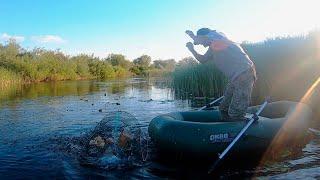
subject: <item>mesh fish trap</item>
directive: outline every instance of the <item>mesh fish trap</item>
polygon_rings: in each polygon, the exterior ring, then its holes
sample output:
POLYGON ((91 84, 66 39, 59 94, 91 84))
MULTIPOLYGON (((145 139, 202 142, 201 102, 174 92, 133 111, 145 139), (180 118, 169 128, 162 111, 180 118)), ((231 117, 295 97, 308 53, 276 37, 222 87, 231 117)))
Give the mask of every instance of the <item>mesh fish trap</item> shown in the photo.
POLYGON ((115 157, 122 160, 126 159, 126 162, 143 162, 147 160, 148 156, 148 138, 147 133, 142 131, 140 122, 134 116, 127 112, 123 111, 115 111, 111 112, 107 112, 103 119, 101 120, 91 132, 87 134, 85 151, 83 152, 82 157, 85 157, 86 163, 94 164, 98 164, 106 155, 115 157))

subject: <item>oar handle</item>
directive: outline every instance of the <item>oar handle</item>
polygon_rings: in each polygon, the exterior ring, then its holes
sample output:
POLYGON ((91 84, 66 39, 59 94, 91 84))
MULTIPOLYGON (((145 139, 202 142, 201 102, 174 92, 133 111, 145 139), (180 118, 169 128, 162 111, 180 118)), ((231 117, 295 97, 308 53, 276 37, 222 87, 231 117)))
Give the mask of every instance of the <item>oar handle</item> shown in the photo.
POLYGON ((200 108, 198 111, 200 111, 207 108, 208 107, 209 107, 216 103, 220 101, 225 97, 223 96, 220 97, 216 99, 210 103, 200 108))

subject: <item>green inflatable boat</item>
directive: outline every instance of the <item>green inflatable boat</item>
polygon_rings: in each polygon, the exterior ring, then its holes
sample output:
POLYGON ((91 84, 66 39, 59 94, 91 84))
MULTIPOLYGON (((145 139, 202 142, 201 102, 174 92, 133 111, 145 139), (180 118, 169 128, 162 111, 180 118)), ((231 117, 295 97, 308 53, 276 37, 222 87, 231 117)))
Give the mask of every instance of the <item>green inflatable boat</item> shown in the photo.
MULTIPOLYGON (((221 117, 218 110, 205 110, 201 111, 175 112, 155 117, 150 123, 148 128, 149 134, 155 145, 158 150, 166 152, 171 152, 191 154, 200 157, 209 157, 222 152, 247 123, 246 121, 226 122, 221 121, 221 117)), ((291 145, 300 141, 304 138, 312 118, 312 111, 306 104, 287 101, 279 101, 268 104, 261 113, 258 120, 252 124, 241 139, 237 142, 232 151, 239 152, 243 152, 263 150, 264 151, 271 147, 275 147, 291 145)), ((259 108, 259 106, 249 107, 247 116, 251 117, 254 112, 259 108)))

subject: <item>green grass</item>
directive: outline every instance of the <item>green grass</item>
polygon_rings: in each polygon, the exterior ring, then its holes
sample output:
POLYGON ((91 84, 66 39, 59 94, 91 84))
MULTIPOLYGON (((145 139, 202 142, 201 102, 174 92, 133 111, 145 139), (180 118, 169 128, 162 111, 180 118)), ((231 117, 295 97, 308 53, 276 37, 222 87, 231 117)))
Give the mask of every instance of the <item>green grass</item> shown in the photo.
POLYGON ((12 84, 21 83, 22 79, 20 76, 15 73, 12 72, 7 70, 7 69, 0 67, 0 78, 1 76, 0 83, 0 87, 6 87, 12 85, 12 84))

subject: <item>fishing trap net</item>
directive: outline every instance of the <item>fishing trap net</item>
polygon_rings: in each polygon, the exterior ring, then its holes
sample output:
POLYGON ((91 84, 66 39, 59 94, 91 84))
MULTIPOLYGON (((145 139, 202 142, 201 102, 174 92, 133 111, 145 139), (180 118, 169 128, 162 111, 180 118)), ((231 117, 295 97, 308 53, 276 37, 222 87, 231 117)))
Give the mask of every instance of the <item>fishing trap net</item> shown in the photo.
POLYGON ((107 112, 102 120, 97 124, 95 128, 86 135, 84 146, 85 146, 81 157, 82 163, 101 166, 109 166, 108 162, 105 162, 101 165, 101 161, 107 157, 112 157, 127 163, 141 163, 145 162, 148 158, 148 137, 147 132, 143 131, 139 120, 129 113, 124 111, 114 111, 110 112, 107 112))

